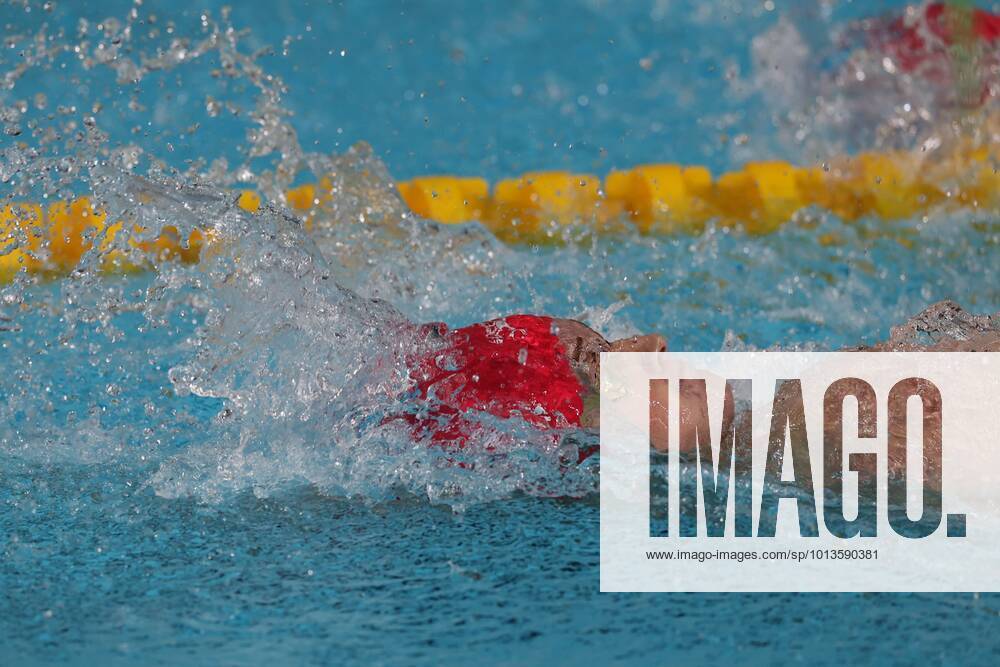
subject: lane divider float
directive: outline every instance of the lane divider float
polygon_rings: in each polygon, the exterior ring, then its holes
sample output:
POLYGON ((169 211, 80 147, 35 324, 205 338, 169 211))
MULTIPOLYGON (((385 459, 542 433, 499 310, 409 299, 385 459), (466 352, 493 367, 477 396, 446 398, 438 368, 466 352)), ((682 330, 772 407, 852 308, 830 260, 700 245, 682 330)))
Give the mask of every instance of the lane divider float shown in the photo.
MULTIPOLYGON (((997 156, 984 147, 945 159, 910 153, 867 153, 819 167, 798 167, 782 161, 754 162, 714 179, 706 167, 658 163, 610 172, 602 181, 597 176, 560 171, 530 173, 491 185, 481 177, 423 176, 396 184, 401 198, 416 215, 448 225, 477 221, 509 243, 541 243, 558 241, 565 225, 584 225, 601 234, 634 227, 644 234, 698 233, 710 220, 725 226, 742 226, 751 234, 773 233, 802 210, 814 207, 828 211, 848 222, 871 216, 887 221, 910 219, 939 207, 997 212, 1000 208, 1000 179, 997 156)), ((60 201, 44 206, 33 203, 14 203, 0 209, 0 283, 8 282, 20 272, 54 277, 67 274, 96 243, 101 252, 102 270, 113 275, 141 271, 161 261, 197 262, 211 232, 196 230, 183 239, 174 227, 165 227, 155 240, 143 240, 142 229, 134 225, 128 243, 134 252, 108 249, 125 222, 108 223, 105 215, 83 197, 69 202, 60 201)), ((322 178, 319 183, 302 185, 285 193, 285 205, 309 218, 333 199, 331 181, 322 178)), ((259 210, 261 195, 245 190, 238 204, 250 213, 259 210)))

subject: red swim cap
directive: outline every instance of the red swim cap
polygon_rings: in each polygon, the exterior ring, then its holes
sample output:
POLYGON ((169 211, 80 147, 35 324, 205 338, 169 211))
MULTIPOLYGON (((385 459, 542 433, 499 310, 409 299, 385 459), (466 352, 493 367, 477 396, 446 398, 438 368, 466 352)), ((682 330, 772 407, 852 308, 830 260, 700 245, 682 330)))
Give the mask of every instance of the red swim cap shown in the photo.
POLYGON ((561 429, 581 425, 584 387, 571 368, 566 352, 554 332, 552 318, 529 315, 513 315, 451 331, 443 330, 446 342, 443 348, 431 357, 416 360, 411 371, 420 398, 431 406, 427 417, 410 419, 417 436, 445 445, 463 448, 477 427, 465 415, 473 410, 505 419, 517 417, 540 429, 561 429))

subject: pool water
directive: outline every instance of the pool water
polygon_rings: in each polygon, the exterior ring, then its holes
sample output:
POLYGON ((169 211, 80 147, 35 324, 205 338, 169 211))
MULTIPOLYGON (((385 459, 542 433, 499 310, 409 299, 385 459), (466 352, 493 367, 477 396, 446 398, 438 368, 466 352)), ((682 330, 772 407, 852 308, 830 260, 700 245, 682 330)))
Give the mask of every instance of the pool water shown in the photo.
POLYGON ((413 323, 443 321, 456 326, 520 311, 581 318, 610 336, 658 330, 676 350, 835 348, 886 339, 890 328, 944 298, 981 313, 1000 310, 1000 225, 991 213, 939 213, 889 225, 871 218, 849 224, 814 210, 766 238, 714 225, 698 236, 581 235, 560 246, 503 245, 479 225, 439 226, 404 213, 391 181, 436 172, 504 177, 539 168, 596 172, 655 160, 707 165, 717 173, 754 156, 820 163, 851 142, 813 126, 805 142, 754 84, 750 40, 789 15, 821 35, 849 18, 902 7, 903 3, 820 3, 814 15, 782 2, 370 2, 236 3, 226 19, 220 2, 18 2, 0 8, 0 20, 14 45, 2 55, 2 72, 32 61, 0 95, 5 110, 25 100, 16 138, 40 148, 32 154, 5 134, 0 172, 22 198, 92 191, 152 229, 212 224, 233 242, 199 267, 168 266, 155 275, 103 277, 95 257, 58 282, 20 279, 0 291, 0 664, 528 664, 588 661, 619 664, 915 662, 993 664, 1000 653, 1000 600, 994 595, 615 595, 598 593, 597 460, 561 473, 557 455, 512 423, 488 426, 525 442, 508 460, 478 460, 475 471, 448 464, 384 420, 395 408, 413 323), (278 207, 252 216, 233 207, 226 188, 308 180, 336 171, 340 198, 311 221, 311 231, 278 207), (49 59, 22 50, 45 25, 45 44, 69 46, 49 59))

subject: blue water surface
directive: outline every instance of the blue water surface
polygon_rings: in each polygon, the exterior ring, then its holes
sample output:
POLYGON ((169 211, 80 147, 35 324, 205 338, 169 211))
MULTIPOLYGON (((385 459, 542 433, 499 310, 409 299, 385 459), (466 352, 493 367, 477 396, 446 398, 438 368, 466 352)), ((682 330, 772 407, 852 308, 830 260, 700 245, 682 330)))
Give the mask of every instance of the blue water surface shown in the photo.
MULTIPOLYGON (((261 490, 251 479, 218 496, 165 494, 157 472, 166 460, 205 445, 223 401, 176 393, 167 371, 192 355, 189 341, 204 323, 196 308, 172 307, 155 323, 135 307, 151 298, 152 277, 110 278, 121 291, 121 307, 104 319, 31 304, 65 302, 74 290, 54 282, 22 288, 24 305, 0 335, 0 664, 699 664, 996 664, 1000 658, 1000 599, 993 595, 625 595, 598 593, 598 505, 596 493, 574 500, 514 496, 454 509, 411 492, 343 496, 295 478, 261 490)), ((361 0, 354 2, 234 2, 229 17, 253 47, 273 49, 260 62, 288 86, 284 100, 303 147, 337 153, 364 139, 397 179, 437 172, 503 177, 539 168, 597 172, 654 161, 708 164, 715 172, 737 166, 730 137, 753 132, 778 157, 809 159, 779 142, 760 94, 733 86, 750 72, 749 39, 807 3, 718 1, 638 2, 527 0, 508 2, 361 0)), ((521 310, 573 317, 612 308, 606 331, 662 331, 675 349, 719 349, 725 344, 833 348, 886 338, 891 327, 936 301, 951 298, 980 313, 1000 310, 997 219, 962 213, 904 222, 890 229, 864 220, 852 226, 819 214, 765 239, 715 227, 699 237, 602 239, 570 247, 484 247, 497 274, 479 282, 422 266, 402 276, 397 306, 412 319, 462 324, 521 310), (815 243, 824 232, 838 236, 839 244, 815 243)), ((9 99, 45 92, 54 105, 136 98, 152 121, 105 126, 111 145, 134 142, 183 167, 189 160, 237 155, 244 131, 204 113, 206 98, 219 85, 207 67, 184 75, 183 85, 119 84, 106 74, 29 73, 9 99)), ((7 34, 75 30, 81 18, 125 17, 133 2, 85 0, 0 9, 7 34)), ((196 36, 204 10, 219 17, 223 2, 144 1, 141 14, 183 35, 196 36)), ((897 2, 832 3, 830 22, 904 6, 897 2)), ((404 267, 406 257, 391 254, 377 262, 404 267)), ((359 277, 353 289, 373 292, 359 277)))

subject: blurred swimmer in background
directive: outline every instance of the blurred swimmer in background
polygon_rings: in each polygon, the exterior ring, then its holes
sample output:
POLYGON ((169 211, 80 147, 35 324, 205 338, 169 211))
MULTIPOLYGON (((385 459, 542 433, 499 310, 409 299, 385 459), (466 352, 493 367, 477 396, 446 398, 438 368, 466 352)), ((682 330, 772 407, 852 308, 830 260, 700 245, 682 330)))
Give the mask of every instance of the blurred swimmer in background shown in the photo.
POLYGON ((1000 16, 966 2, 912 4, 900 12, 832 25, 821 7, 808 2, 780 19, 776 26, 753 40, 754 86, 773 106, 780 125, 789 130, 794 143, 823 153, 881 149, 914 148, 932 132, 947 136, 947 126, 957 120, 972 119, 972 125, 991 126, 1000 89, 1000 16))

